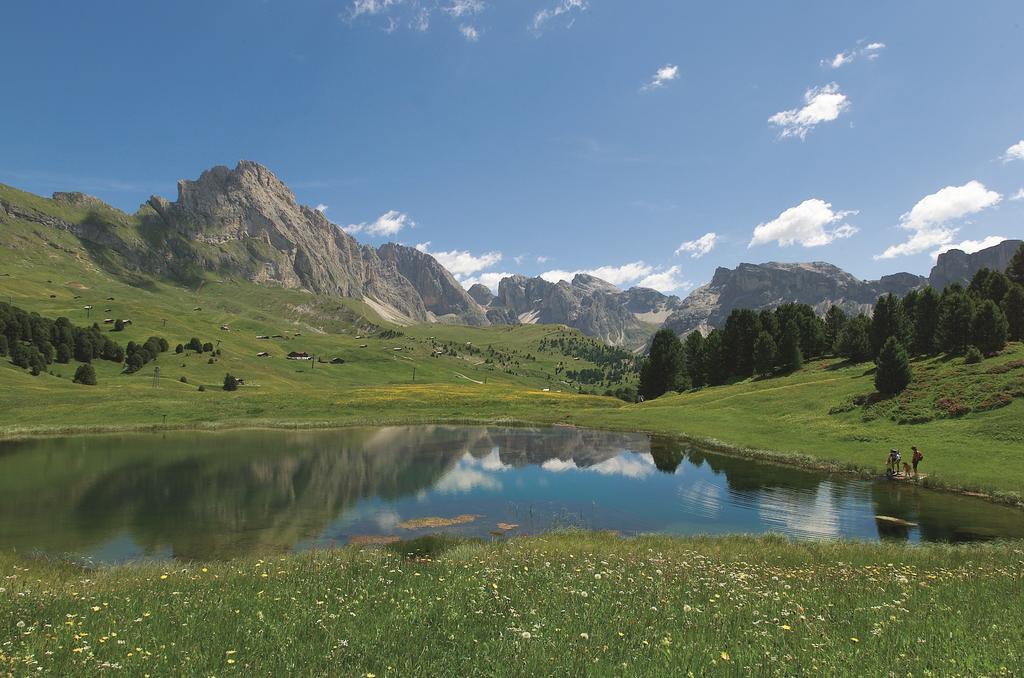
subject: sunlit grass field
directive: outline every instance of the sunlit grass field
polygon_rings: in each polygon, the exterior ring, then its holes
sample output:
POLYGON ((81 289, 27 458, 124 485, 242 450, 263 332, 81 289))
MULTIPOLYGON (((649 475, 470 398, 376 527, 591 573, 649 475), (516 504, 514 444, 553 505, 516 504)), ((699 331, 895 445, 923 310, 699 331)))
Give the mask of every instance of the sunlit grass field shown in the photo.
POLYGON ((1020 544, 904 547, 896 544, 792 543, 779 538, 620 538, 606 534, 566 533, 489 543, 459 543, 435 538, 373 550, 344 549, 273 559, 201 564, 138 565, 96 570, 0 556, 0 672, 65 675, 120 671, 136 675, 779 675, 1012 675, 1024 665, 1024 549, 1020 544))

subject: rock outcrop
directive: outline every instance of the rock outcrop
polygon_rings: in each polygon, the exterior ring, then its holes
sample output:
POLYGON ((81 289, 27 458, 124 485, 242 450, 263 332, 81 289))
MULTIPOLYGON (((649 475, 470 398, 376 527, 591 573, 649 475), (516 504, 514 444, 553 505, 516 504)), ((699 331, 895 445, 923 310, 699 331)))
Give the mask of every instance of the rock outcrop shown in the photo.
POLYGON ((561 324, 572 327, 612 345, 636 348, 643 346, 652 332, 671 312, 679 302, 678 298, 664 295, 652 289, 636 288, 625 291, 601 279, 585 274, 577 274, 571 282, 565 281, 551 282, 538 277, 530 278, 519 275, 503 278, 499 283, 498 295, 489 297, 481 290, 475 290, 474 296, 480 304, 486 301, 487 313, 492 323, 511 324, 561 324))
POLYGON ((253 281, 306 289, 316 293, 363 299, 386 319, 398 322, 450 321, 476 325, 488 324, 485 313, 438 262, 426 254, 401 245, 387 244, 378 249, 363 245, 328 220, 318 211, 298 204, 289 188, 266 168, 254 162, 242 161, 233 169, 221 166, 206 171, 196 181, 180 181, 175 203, 154 195, 148 203, 170 236, 197 245, 195 262, 207 270, 215 270, 226 275, 242 275, 253 281))
POLYGON ((982 268, 1003 271, 1007 268, 1013 255, 1024 242, 1020 240, 1005 240, 997 245, 969 254, 956 248, 939 255, 929 275, 929 284, 940 291, 950 284, 957 283, 966 286, 975 273, 982 268))
POLYGON ((862 281, 833 265, 823 262, 792 264, 771 262, 762 265, 742 263, 735 269, 718 268, 710 283, 694 290, 665 321, 665 326, 683 335, 695 330, 706 331, 723 323, 734 308, 748 308, 756 310, 775 307, 791 302, 808 304, 823 315, 833 303, 850 314, 869 313, 878 297, 891 292, 900 295, 928 283, 926 278, 903 273, 885 277, 878 281, 862 281))

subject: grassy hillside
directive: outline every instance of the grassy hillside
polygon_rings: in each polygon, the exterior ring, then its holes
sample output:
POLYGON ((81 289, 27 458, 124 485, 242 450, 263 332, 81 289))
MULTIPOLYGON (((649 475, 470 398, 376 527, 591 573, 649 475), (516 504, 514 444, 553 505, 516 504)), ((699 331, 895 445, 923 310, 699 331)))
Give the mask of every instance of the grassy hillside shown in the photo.
POLYGON ((644 537, 628 540, 601 534, 569 533, 483 544, 431 538, 378 550, 348 548, 273 559, 204 564, 138 565, 91 570, 0 555, 0 616, 7 621, 0 630, 0 672, 66 675, 118 670, 140 675, 322 674, 367 675, 886 675, 897 667, 901 675, 1010 675, 1024 663, 1024 556, 1019 545, 921 546, 832 542, 794 543, 778 538, 681 539, 644 537))
MULTIPOLYGON (((0 223, 0 299, 49 317, 66 316, 79 325, 110 318, 132 318, 133 324, 114 336, 120 344, 160 334, 174 346, 194 336, 218 345, 223 354, 210 365, 209 354, 184 356, 167 353, 132 376, 111 363, 97 360, 98 387, 72 384, 74 365, 53 365, 53 373, 35 377, 0 360, 0 435, 168 426, 301 425, 526 420, 680 434, 822 463, 881 472, 888 448, 922 447, 927 483, 1020 496, 1024 488, 1024 345, 1012 344, 1003 355, 973 366, 942 358, 915 362, 915 381, 907 392, 894 400, 872 401, 872 365, 851 366, 828 360, 814 362, 790 377, 740 382, 631 406, 611 398, 578 395, 579 384, 567 382, 565 371, 597 368, 585 351, 540 350, 545 339, 572 338, 584 347, 597 345, 573 330, 549 326, 473 328, 438 325, 399 327, 388 324, 359 301, 322 298, 305 292, 210 277, 190 287, 168 284, 122 268, 115 254, 87 249, 75 236, 56 228, 9 219, 0 223), (288 361, 284 354, 294 350, 347 361, 341 365, 288 361), (234 394, 220 390, 225 372, 246 380, 234 394)), ((1 187, 0 198, 36 201, 30 206, 66 219, 87 219, 71 207, 1 187)), ((138 225, 116 211, 107 218, 129 232, 138 225)), ((585 387, 603 393, 605 384, 585 387)))

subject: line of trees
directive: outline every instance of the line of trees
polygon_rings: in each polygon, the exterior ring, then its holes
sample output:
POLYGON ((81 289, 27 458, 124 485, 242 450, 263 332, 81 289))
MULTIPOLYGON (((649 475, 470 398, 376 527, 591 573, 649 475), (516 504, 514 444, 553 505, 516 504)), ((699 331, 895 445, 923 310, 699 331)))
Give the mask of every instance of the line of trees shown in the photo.
POLYGON ((883 394, 899 393, 912 379, 909 357, 943 354, 960 355, 974 349, 986 356, 1002 351, 1008 341, 1024 341, 1024 245, 1014 255, 1005 273, 988 269, 978 270, 966 288, 954 283, 940 292, 930 287, 912 291, 900 298, 891 294, 878 298, 870 318, 863 313, 851 318, 838 306, 832 306, 821 319, 808 304, 785 304, 773 310, 733 309, 722 329, 714 329, 706 336, 694 331, 682 341, 669 329, 657 331, 640 372, 639 394, 649 400, 667 392, 727 383, 731 379, 787 373, 800 368, 804 360, 830 354, 844 357, 854 363, 874 360, 878 366, 875 377, 876 387, 883 394))
MULTIPOLYGON (((51 319, 0 301, 0 356, 9 356, 12 363, 37 375, 45 371, 54 363, 68 364, 73 361, 88 364, 95 360, 105 360, 120 364, 125 363, 126 371, 134 372, 169 348, 167 341, 161 337, 151 337, 141 345, 129 341, 126 349, 106 336, 97 324, 87 327, 76 326, 66 317, 51 319)), ((95 370, 76 370, 75 382, 83 383, 95 383, 95 370)))
POLYGON ((733 379, 790 372, 800 368, 806 359, 822 356, 830 347, 826 332, 826 321, 817 316, 813 308, 806 304, 788 303, 775 308, 758 311, 747 309, 734 309, 721 329, 714 329, 706 336, 694 331, 683 342, 670 329, 659 330, 654 336, 648 357, 641 368, 639 392, 646 399, 656 398, 666 392, 726 383, 733 379))

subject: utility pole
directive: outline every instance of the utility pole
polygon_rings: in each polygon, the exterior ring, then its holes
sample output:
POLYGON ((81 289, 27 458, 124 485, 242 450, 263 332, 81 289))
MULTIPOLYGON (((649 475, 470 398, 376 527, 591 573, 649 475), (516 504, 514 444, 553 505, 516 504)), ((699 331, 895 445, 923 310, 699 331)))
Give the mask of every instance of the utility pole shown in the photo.
POLYGON ((413 367, 412 376, 412 380, 414 384, 416 380, 416 369, 417 368, 413 367))

